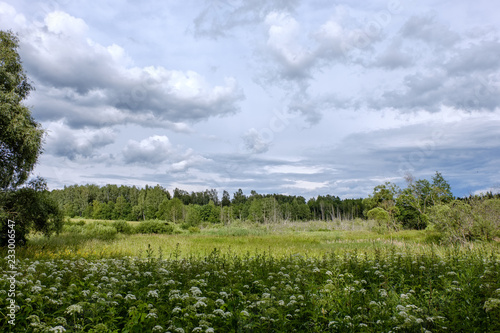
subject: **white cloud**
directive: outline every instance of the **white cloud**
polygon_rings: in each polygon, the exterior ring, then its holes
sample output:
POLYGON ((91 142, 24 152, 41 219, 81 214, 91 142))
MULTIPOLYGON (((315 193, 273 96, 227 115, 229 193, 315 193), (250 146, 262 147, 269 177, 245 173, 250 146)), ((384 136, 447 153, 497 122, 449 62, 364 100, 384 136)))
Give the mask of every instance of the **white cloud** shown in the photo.
POLYGON ((253 128, 250 128, 242 137, 246 150, 252 153, 258 154, 267 152, 269 149, 272 143, 270 139, 263 136, 260 132, 253 128))
POLYGON ((72 160, 78 157, 88 158, 97 157, 98 155, 98 150, 113 143, 116 137, 116 132, 108 128, 100 129, 83 129, 79 130, 71 129, 64 125, 60 120, 59 122, 49 123, 47 129, 47 141, 45 147, 45 151, 56 156, 66 157, 72 160))
POLYGON ((22 14, 17 12, 15 8, 4 2, 0 2, 0 29, 4 30, 13 29, 17 30, 17 29, 25 27, 26 23, 26 17, 22 14))
POLYGON ((278 173, 281 174, 315 174, 323 172, 325 170, 323 167, 307 166, 282 165, 278 165, 276 166, 268 166, 264 168, 265 171, 270 174, 278 173))
POLYGON ((84 35, 88 30, 88 26, 82 19, 73 17, 67 13, 59 11, 54 12, 50 13, 46 16, 45 21, 46 26, 49 32, 56 34, 63 34, 74 37, 77 36, 79 37, 84 35))
POLYGON ((157 164, 166 160, 170 155, 172 151, 172 146, 167 136, 154 135, 138 142, 134 140, 130 140, 123 150, 122 153, 126 163, 149 164, 157 164))
MULTIPOLYGON (((193 70, 168 69, 162 66, 136 67, 123 48, 115 43, 105 46, 89 38, 89 28, 85 21, 62 11, 55 11, 48 13, 42 26, 32 23, 26 23, 19 29, 22 34, 20 51, 24 65, 39 90, 51 92, 44 95, 34 92, 31 100, 37 107, 36 113, 39 119, 53 121, 65 118, 66 123, 74 127, 111 125, 135 122, 144 125, 143 116, 148 113, 152 118, 150 123, 153 128, 159 123, 178 124, 202 120, 215 116, 233 115, 239 111, 239 102, 243 99, 244 95, 235 78, 230 76, 224 77, 219 85, 209 82, 205 76, 193 70), (101 121, 101 114, 112 111, 114 121, 101 121), (69 106, 76 112, 66 112, 69 106), (89 106, 95 111, 89 112, 89 106)), ((0 8, 2 17, 10 21, 17 15, 14 8, 3 4, 0 8)))
MULTIPOLYGON (((304 190, 308 191, 312 191, 316 190, 321 189, 328 186, 329 182, 328 181, 320 182, 316 182, 300 180, 292 180, 292 184, 284 184, 283 187, 286 188, 292 188, 304 190)), ((286 180, 284 181, 290 181, 288 180, 284 179, 286 180)))

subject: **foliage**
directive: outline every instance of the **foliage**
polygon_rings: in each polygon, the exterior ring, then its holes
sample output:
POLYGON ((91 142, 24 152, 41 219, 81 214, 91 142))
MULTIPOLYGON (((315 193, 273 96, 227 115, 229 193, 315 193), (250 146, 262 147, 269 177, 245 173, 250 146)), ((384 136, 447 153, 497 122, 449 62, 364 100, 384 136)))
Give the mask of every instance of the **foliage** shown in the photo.
POLYGON ((114 221, 112 224, 112 225, 117 231, 117 232, 125 234, 132 234, 134 231, 134 229, 128 222, 124 221, 114 221))
POLYGON ((396 185, 389 182, 375 187, 372 195, 362 201, 365 208, 364 214, 368 217, 367 213, 377 207, 384 209, 389 214, 389 223, 393 228, 397 229, 401 226, 407 229, 425 229, 428 224, 428 216, 429 210, 432 206, 448 203, 453 199, 450 186, 440 173, 436 172, 432 179, 432 183, 425 179, 420 179, 415 181, 411 175, 407 175, 406 179, 408 183, 407 188, 401 189, 396 185))
POLYGON ((432 227, 446 235, 447 239, 452 242, 465 242, 478 239, 483 240, 490 240, 494 237, 500 235, 500 199, 484 199, 476 197, 465 200, 454 200, 448 205, 443 204, 433 207, 430 214, 430 219, 432 227))
MULTIPOLYGON (((24 296, 17 299, 16 327, 9 327, 6 319, 0 321, 0 330, 19 332, 31 331, 102 332, 373 332, 399 331, 404 332, 492 332, 500 330, 499 309, 500 268, 497 253, 478 250, 461 251, 453 247, 439 255, 432 250, 424 253, 408 248, 404 250, 391 247, 368 256, 355 250, 326 254, 318 259, 299 255, 277 257, 261 254, 252 256, 222 255, 217 249, 202 257, 179 258, 177 250, 165 259, 155 257, 151 247, 147 259, 131 258, 91 259, 76 258, 58 259, 24 259, 18 262, 18 270, 26 273, 17 277, 16 292, 24 296)), ((8 289, 8 279, 0 279, 0 290, 8 289)), ((0 268, 7 271, 7 260, 0 257, 0 268)), ((0 307, 6 308, 8 299, 1 297, 0 307)))
POLYGON ((159 221, 155 220, 151 220, 147 221, 144 221, 138 224, 135 228, 135 232, 139 233, 148 234, 154 233, 157 234, 169 234, 173 233, 174 229, 173 226, 166 222, 159 221))
POLYGON ((54 233, 58 233, 62 230, 63 220, 63 216, 57 204, 50 198, 45 181, 39 177, 28 182, 26 186, 16 190, 8 190, 1 193, 0 218, 1 216, 0 235, 0 246, 7 246, 7 222, 10 218, 15 224, 16 245, 25 245, 27 234, 32 230, 43 233, 47 238, 54 233))
POLYGON ((382 208, 381 207, 377 207, 372 209, 367 213, 367 218, 375 220, 378 224, 380 226, 385 226, 389 223, 390 217, 388 212, 382 208))
POLYGON ((63 228, 63 231, 75 235, 80 236, 87 240, 91 239, 108 240, 114 239, 118 232, 114 225, 107 223, 103 222, 77 223, 70 223, 66 222, 63 228))
POLYGON ((12 32, 0 31, 0 189, 5 190, 9 188, 15 188, 23 184, 27 179, 34 167, 42 148, 43 131, 38 123, 33 118, 30 110, 21 103, 34 88, 30 83, 23 69, 17 49, 19 45, 19 40, 12 32))
POLYGON ((234 193, 232 201, 227 191, 223 191, 222 200, 217 197, 217 191, 212 189, 201 192, 189 192, 176 188, 173 193, 173 197, 159 185, 142 188, 112 185, 108 185, 101 187, 94 185, 75 185, 66 187, 61 190, 52 190, 51 195, 59 204, 67 216, 74 217, 78 216, 86 218, 118 220, 117 219, 136 221, 150 219, 161 219, 176 223, 187 223, 191 225, 198 225, 203 222, 218 223, 227 223, 237 220, 250 220, 262 223, 290 221, 306 221, 312 219, 318 219, 328 221, 352 219, 362 217, 364 207, 362 199, 342 199, 330 195, 313 198, 307 202, 304 197, 275 194, 261 195, 253 191, 251 195, 247 197, 241 189, 234 193))

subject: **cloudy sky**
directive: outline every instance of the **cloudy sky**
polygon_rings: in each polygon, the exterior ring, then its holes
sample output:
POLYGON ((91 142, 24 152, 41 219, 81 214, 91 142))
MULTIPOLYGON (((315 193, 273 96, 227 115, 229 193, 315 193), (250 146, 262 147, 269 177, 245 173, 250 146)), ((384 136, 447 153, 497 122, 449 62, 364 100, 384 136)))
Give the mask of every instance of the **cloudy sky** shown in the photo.
POLYGON ((441 0, 427 1, 402 0, 362 1, 300 0, 205 0, 166 1, 0 0, 0 29, 17 31, 21 41, 20 53, 26 70, 36 88, 27 102, 36 118, 47 131, 45 150, 34 173, 46 178, 51 189, 74 184, 162 185, 170 191, 177 187, 193 192, 210 188, 232 192, 238 190, 302 195, 306 198, 326 193, 346 198, 368 196, 375 186, 389 180, 404 186, 404 174, 430 179, 437 170, 451 183, 454 194, 460 196, 484 190, 500 191, 500 36, 499 5, 496 0, 441 0))

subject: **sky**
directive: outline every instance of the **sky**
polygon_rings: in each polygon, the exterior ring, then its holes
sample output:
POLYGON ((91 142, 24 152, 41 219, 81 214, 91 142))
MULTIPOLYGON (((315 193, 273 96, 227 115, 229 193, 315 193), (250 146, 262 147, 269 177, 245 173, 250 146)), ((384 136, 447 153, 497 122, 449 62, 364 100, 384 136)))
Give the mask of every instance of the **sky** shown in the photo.
POLYGON ((410 174, 416 179, 430 179, 439 170, 457 197, 487 191, 500 192, 500 4, 494 0, 420 0, 345 1, 317 0, 198 0, 168 1, 0 0, 0 29, 16 31, 20 40, 19 52, 26 71, 36 89, 25 103, 46 130, 44 150, 33 173, 46 179, 50 189, 77 184, 160 185, 170 191, 177 187, 191 192, 214 188, 231 194, 240 188, 248 195, 252 189, 263 194, 279 193, 309 197, 328 194, 346 198, 367 197, 377 185, 390 181, 405 187, 405 176, 410 174))

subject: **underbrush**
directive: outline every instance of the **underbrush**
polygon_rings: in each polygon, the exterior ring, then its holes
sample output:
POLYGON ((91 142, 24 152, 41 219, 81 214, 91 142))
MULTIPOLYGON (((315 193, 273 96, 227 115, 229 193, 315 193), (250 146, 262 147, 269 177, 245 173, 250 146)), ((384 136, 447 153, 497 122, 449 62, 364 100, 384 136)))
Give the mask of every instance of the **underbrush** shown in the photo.
MULTIPOLYGON (((81 258, 40 260, 24 259, 17 262, 17 306, 15 332, 44 332, 57 331, 76 332, 387 332, 491 332, 500 330, 500 260, 496 251, 480 247, 429 247, 424 250, 418 247, 398 247, 394 245, 367 253, 354 250, 328 253, 318 258, 299 255, 276 257, 263 254, 249 255, 222 254, 218 249, 205 256, 190 256, 181 258, 178 251, 172 252, 164 258, 148 248, 146 258, 85 259, 81 258)), ((8 282, 5 273, 0 281, 0 290, 7 290, 8 282)), ((9 329, 7 320, 0 320, 0 332, 9 329)), ((7 271, 7 260, 1 258, 0 265, 2 270, 7 271)), ((5 309, 7 305, 6 297, 0 297, 0 307, 5 309)))

